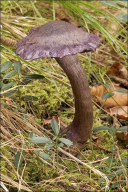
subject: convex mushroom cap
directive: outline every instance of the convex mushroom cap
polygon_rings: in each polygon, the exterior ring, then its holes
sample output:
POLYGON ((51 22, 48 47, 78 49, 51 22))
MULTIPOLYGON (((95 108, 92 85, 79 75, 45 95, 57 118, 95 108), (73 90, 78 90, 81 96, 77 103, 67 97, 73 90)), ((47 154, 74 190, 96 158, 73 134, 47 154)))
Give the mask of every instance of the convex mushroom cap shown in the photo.
POLYGON ((67 22, 63 21, 52 21, 50 22, 49 22, 44 25, 32 28, 26 37, 19 41, 16 46, 16 54, 20 55, 23 59, 27 60, 31 60, 39 58, 57 57, 61 58, 67 55, 71 55, 76 54, 82 52, 86 52, 95 50, 100 44, 100 40, 96 35, 89 33, 88 34, 84 28, 78 28, 67 22))

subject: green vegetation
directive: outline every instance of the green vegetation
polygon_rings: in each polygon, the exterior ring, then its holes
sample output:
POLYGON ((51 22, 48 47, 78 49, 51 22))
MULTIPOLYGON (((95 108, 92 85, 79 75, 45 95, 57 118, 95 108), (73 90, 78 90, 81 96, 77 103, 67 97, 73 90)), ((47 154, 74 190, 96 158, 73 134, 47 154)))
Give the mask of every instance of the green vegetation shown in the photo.
MULTIPOLYGON (((112 118, 103 108, 96 105, 93 99, 94 122, 92 134, 79 156, 75 157, 71 155, 67 152, 69 146, 61 144, 72 144, 59 135, 59 127, 67 125, 72 121, 74 112, 74 102, 71 87, 66 75, 54 59, 37 59, 33 61, 28 61, 24 60, 15 54, 15 44, 26 35, 33 26, 42 25, 52 20, 61 19, 69 22, 77 26, 82 26, 86 28, 88 32, 94 33, 100 37, 101 41, 101 45, 95 52, 78 54, 82 64, 86 72, 90 86, 105 84, 109 84, 111 82, 106 73, 108 67, 117 61, 124 65, 127 65, 127 45, 126 41, 127 33, 127 23, 126 1, 74 1, 70 0, 64 1, 35 1, 1 1, 1 22, 2 26, 1 31, 1 105, 1 168, 2 176, 1 174, 2 186, 1 191, 6 191, 5 186, 9 192, 32 191, 39 192, 50 191, 54 192, 61 191, 102 191, 128 191, 127 180, 127 156, 126 143, 117 141, 115 127, 116 123, 112 118), (47 139, 44 143, 39 141, 33 142, 28 142, 36 136, 47 139), (52 124, 45 118, 59 117, 58 124, 52 120, 52 124)), ((126 126, 126 121, 117 121, 117 125, 124 127, 123 131, 127 130, 126 126)), ((111 94, 103 94, 104 100, 111 94)))

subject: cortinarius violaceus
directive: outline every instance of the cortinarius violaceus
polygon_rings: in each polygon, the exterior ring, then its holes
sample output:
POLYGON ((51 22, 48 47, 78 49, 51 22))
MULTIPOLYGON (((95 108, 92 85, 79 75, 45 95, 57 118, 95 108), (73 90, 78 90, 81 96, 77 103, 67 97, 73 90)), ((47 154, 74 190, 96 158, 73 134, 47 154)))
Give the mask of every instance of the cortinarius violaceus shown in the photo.
POLYGON ((67 128, 67 138, 73 141, 74 145, 81 149, 83 145, 88 139, 91 132, 93 120, 93 114, 91 97, 88 83, 85 72, 76 54, 82 52, 94 51, 100 44, 100 40, 96 35, 89 33, 88 34, 84 28, 78 28, 64 21, 51 21, 44 25, 32 28, 27 36, 18 42, 16 48, 16 54, 20 55, 23 59, 28 60, 33 60, 39 58, 55 58, 56 60, 63 69, 68 77, 71 84, 74 96, 75 102, 75 113, 74 118, 71 124, 67 128))

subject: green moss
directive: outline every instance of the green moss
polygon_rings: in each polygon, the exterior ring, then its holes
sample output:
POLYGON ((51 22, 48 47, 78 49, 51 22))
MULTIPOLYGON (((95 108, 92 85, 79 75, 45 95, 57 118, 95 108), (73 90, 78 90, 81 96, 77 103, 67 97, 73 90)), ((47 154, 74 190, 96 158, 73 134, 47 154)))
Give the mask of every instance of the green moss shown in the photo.
POLYGON ((15 173, 11 166, 10 166, 11 163, 13 167, 14 158, 11 152, 9 147, 7 146, 4 147, 1 147, 1 154, 5 156, 5 158, 1 158, 1 173, 2 173, 13 179, 16 179, 15 173), (10 161, 10 164, 9 163, 10 161))
POLYGON ((76 164, 73 162, 68 160, 64 160, 64 163, 68 170, 69 169, 71 171, 75 169, 76 169, 76 164))
MULTIPOLYGON (((41 119, 42 114, 48 113, 52 115, 53 114, 58 114, 59 109, 60 109, 62 104, 62 100, 64 101, 68 100, 68 103, 71 103, 69 102, 73 100, 68 96, 67 91, 68 93, 68 89, 65 85, 61 85, 61 89, 59 83, 60 82, 56 82, 57 87, 58 85, 59 90, 57 90, 57 89, 54 82, 52 81, 42 80, 33 80, 30 84, 29 82, 29 87, 24 88, 20 89, 21 93, 21 96, 31 95, 32 96, 36 96, 38 99, 38 101, 29 102, 32 106, 33 109, 36 114, 38 114, 37 118, 41 119), (60 98, 62 99, 59 99, 60 98)), ((21 106, 26 106, 26 102, 25 100, 21 102, 21 106)))
POLYGON ((31 182, 38 182, 52 178, 55 178, 57 173, 56 174, 56 169, 55 171, 54 167, 50 167, 45 164, 40 160, 37 158, 34 158, 30 159, 30 161, 28 161, 25 171, 24 175, 24 179, 31 182))

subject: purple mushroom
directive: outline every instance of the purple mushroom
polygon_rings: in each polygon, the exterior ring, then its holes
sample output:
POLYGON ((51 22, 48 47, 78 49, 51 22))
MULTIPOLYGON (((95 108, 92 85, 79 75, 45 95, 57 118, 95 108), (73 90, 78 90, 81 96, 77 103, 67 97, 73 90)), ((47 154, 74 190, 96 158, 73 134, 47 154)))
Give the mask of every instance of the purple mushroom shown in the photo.
POLYGON ((96 35, 89 33, 88 34, 84 28, 78 28, 64 21, 51 21, 42 26, 34 27, 31 29, 27 36, 18 42, 16 48, 16 54, 20 55, 23 59, 28 60, 33 60, 39 58, 55 58, 58 63, 62 68, 65 72, 68 77, 71 84, 74 96, 75 102, 75 113, 74 118, 71 124, 65 129, 67 130, 66 137, 72 141, 75 146, 81 149, 89 137, 91 132, 93 121, 93 114, 91 97, 88 83, 85 72, 76 54, 82 52, 94 51, 100 44, 100 40, 96 35))

